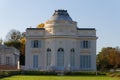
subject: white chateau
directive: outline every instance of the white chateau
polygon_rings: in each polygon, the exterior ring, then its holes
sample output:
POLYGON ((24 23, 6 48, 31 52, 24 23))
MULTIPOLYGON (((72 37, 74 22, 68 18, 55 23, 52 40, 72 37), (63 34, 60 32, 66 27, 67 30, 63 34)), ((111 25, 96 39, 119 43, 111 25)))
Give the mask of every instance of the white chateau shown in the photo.
POLYGON ((13 47, 9 47, 5 45, 0 44, 0 70, 12 70, 17 69, 18 65, 19 58, 20 54, 19 50, 17 50, 17 49, 13 47))
POLYGON ((26 31, 26 52, 25 57, 26 55, 25 64, 25 70, 43 70, 50 71, 48 70, 61 71, 96 71, 96 42, 97 38, 96 36, 96 32, 95 28, 78 28, 77 23, 77 22, 72 20, 67 11, 68 10, 55 10, 55 11, 51 18, 44 23, 44 27, 42 28, 27 28, 26 31))

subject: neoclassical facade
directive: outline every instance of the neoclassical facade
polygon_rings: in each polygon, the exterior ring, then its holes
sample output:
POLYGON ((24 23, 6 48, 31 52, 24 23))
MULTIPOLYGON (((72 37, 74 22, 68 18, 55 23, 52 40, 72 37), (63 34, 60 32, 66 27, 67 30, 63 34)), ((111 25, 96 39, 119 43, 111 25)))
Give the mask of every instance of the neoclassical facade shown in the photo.
POLYGON ((17 51, 17 49, 13 47, 9 47, 5 45, 1 45, 0 43, 0 70, 10 70, 17 69, 18 61, 19 61, 20 53, 18 49, 17 51))
POLYGON ((55 11, 51 18, 44 23, 44 27, 40 28, 27 28, 26 31, 26 52, 25 57, 26 55, 25 62, 25 69, 28 70, 46 70, 63 71, 87 71, 95 71, 96 69, 96 42, 97 38, 96 36, 96 32, 95 28, 78 28, 77 23, 77 22, 72 20, 67 11, 68 10, 55 10, 55 11))

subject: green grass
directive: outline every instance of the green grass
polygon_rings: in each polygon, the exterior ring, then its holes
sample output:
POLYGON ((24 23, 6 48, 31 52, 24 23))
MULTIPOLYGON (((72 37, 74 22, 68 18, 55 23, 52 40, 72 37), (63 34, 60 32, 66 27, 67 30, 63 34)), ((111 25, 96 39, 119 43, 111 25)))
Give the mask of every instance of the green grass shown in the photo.
POLYGON ((13 76, 1 79, 0 80, 120 80, 120 78, 111 77, 103 76, 29 76, 23 75, 19 75, 17 76, 13 76))

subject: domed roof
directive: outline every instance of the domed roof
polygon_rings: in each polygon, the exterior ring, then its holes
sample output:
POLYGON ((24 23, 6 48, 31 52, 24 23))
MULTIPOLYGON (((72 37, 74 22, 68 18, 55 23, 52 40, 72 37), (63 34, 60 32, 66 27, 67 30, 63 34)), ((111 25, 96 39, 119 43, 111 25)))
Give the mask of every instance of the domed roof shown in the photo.
POLYGON ((72 19, 67 12, 67 10, 55 10, 54 14, 52 16, 49 20, 55 20, 53 21, 62 20, 72 21, 72 19))

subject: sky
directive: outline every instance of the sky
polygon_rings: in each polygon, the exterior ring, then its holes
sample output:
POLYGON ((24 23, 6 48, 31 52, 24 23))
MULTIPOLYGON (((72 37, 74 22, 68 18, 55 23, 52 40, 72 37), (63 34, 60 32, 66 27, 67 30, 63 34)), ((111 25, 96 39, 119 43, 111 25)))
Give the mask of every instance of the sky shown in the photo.
POLYGON ((6 38, 6 36, 9 31, 13 29, 20 30, 18 31, 25 32, 26 28, 31 27, 36 27, 38 24, 43 23, 49 19, 52 15, 54 12, 54 10, 63 9, 67 10, 69 14, 75 22, 76 20, 79 28, 96 28, 97 38, 98 36, 97 45, 97 53, 100 52, 103 47, 115 47, 119 46, 120 48, 120 0, 0 0, 0 39, 1 37, 4 41, 6 38))

